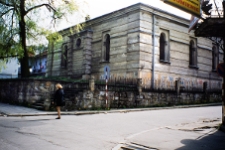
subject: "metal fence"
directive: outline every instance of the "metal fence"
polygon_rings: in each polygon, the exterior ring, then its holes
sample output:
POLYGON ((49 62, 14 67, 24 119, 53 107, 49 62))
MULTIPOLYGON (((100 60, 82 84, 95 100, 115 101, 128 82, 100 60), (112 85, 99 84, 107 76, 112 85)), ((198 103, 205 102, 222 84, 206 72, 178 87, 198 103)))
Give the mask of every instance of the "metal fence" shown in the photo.
MULTIPOLYGON (((121 78, 110 78, 107 82, 107 90, 110 91, 136 91, 137 89, 137 79, 131 78, 123 78, 119 77, 121 78)), ((97 80, 96 82, 95 80, 95 85, 98 90, 105 90, 106 86, 106 80, 97 80)))

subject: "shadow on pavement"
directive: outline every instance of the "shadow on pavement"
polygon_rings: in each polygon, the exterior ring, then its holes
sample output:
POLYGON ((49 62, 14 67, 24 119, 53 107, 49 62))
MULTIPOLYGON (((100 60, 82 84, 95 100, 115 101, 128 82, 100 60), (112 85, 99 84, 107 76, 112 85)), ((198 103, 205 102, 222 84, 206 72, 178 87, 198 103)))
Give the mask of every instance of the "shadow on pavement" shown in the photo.
POLYGON ((221 131, 216 129, 216 131, 212 133, 208 133, 203 136, 201 136, 198 138, 194 140, 192 139, 185 139, 180 142, 183 144, 185 145, 175 150, 224 150, 225 148, 225 133, 221 131))

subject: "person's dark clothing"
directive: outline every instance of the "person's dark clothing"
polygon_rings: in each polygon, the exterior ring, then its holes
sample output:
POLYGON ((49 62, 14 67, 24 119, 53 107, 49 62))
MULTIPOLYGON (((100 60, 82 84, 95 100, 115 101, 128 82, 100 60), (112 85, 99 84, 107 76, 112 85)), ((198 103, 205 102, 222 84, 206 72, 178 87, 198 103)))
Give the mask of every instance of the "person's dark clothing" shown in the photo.
POLYGON ((56 91, 54 95, 54 102, 56 106, 63 106, 64 104, 64 93, 63 89, 60 89, 56 90, 56 91))

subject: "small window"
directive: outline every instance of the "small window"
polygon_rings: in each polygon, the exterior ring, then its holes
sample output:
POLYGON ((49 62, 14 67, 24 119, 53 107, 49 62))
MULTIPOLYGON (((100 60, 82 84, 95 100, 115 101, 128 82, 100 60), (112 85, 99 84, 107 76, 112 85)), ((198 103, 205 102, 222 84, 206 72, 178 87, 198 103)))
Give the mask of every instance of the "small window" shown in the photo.
POLYGON ((219 54, 218 56, 218 50, 217 46, 214 45, 212 49, 212 71, 216 71, 216 69, 218 64, 219 56, 218 58, 219 54))
POLYGON ((109 62, 110 58, 110 35, 108 34, 107 33, 104 37, 103 41, 102 52, 102 62, 109 62))
POLYGON ((67 59, 68 61, 67 57, 68 53, 68 49, 67 45, 64 45, 62 50, 61 59, 61 66, 65 68, 67 68, 67 59))
POLYGON ((192 68, 198 68, 197 65, 197 50, 195 42, 192 40, 190 41, 189 50, 189 66, 192 68))
POLYGON ((77 49, 78 48, 80 48, 81 44, 81 39, 79 37, 76 42, 77 49))
POLYGON ((106 55, 105 59, 108 63, 110 59, 110 37, 107 33, 106 37, 105 46, 106 52, 105 56, 106 55))
POLYGON ((169 53, 169 49, 168 42, 167 42, 165 33, 161 33, 160 38, 159 44, 160 48, 160 62, 164 62, 169 63, 169 55, 170 57, 169 53))

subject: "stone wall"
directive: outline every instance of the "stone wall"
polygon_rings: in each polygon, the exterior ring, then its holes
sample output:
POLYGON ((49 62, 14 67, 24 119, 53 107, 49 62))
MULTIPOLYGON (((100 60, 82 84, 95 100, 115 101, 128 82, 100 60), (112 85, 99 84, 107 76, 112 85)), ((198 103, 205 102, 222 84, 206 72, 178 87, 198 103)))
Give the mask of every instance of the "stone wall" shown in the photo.
POLYGON ((30 106, 37 102, 41 101, 46 105, 42 108, 47 110, 50 105, 51 100, 53 92, 55 87, 54 86, 55 83, 51 81, 35 80, 20 80, 14 79, 16 80, 0 80, 0 86, 1 92, 0 90, 1 95, 0 96, 0 100, 3 102, 14 104, 24 104, 28 106, 30 106))
MULTIPOLYGON (((107 99, 107 106, 106 103, 106 99, 105 82, 97 82, 92 78, 88 81, 70 82, 66 82, 60 81, 64 88, 66 105, 61 110, 72 110, 95 109, 105 109, 106 107, 111 108, 131 108, 140 107, 163 106, 167 106, 185 104, 210 103, 208 102, 221 102, 221 90, 211 90, 204 86, 204 88, 188 89, 183 89, 179 80, 174 89, 159 89, 155 90, 144 88, 141 79, 136 80, 136 82, 130 82, 124 81, 119 83, 117 82, 109 82, 108 88, 107 99)), ((43 80, 33 80, 0 80, 0 101, 2 102, 14 104, 22 104, 30 107, 34 107, 40 109, 49 110, 54 108, 51 103, 55 89, 55 84, 59 82, 55 81, 43 80)))

